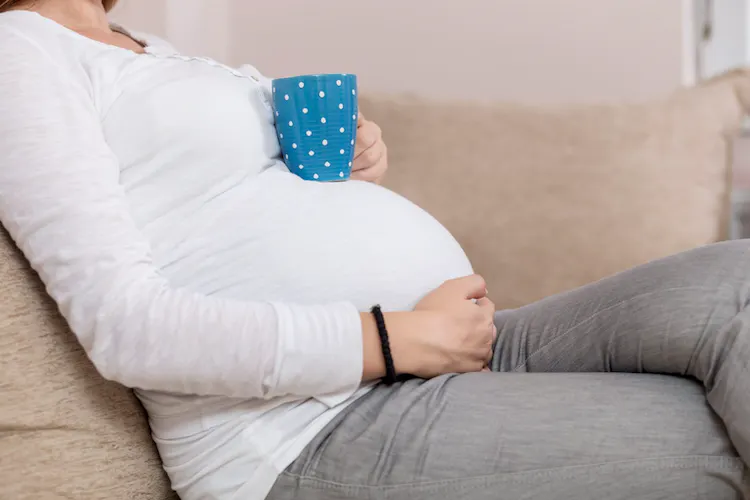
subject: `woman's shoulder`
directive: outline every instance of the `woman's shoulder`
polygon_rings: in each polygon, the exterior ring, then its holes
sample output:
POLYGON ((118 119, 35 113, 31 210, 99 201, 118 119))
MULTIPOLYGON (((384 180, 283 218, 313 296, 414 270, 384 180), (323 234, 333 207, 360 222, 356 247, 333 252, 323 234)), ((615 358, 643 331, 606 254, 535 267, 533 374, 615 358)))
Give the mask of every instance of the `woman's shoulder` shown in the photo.
MULTIPOLYGON (((44 81, 55 81, 59 89, 78 88, 88 89, 91 85, 83 63, 86 58, 86 46, 64 31, 64 29, 52 21, 30 11, 14 11, 0 14, 0 84, 15 85, 20 88, 18 82, 23 81, 25 86, 44 86, 44 81)), ((30 90, 23 95, 31 95, 30 90)))
MULTIPOLYGON (((68 56, 61 59, 68 59, 73 56, 100 52, 112 46, 89 39, 33 11, 16 10, 0 14, 0 53, 6 52, 17 49, 17 44, 30 44, 43 51, 54 53, 56 59, 61 55, 68 56)), ((133 38, 148 47, 148 52, 168 55, 177 54, 177 50, 165 40, 155 35, 129 30, 117 24, 111 24, 113 29, 133 38)))
POLYGON ((19 10, 0 13, 0 36, 4 40, 23 39, 40 42, 47 38, 55 38, 56 32, 53 21, 47 19, 35 12, 19 10))
POLYGON ((40 15, 30 11, 11 11, 0 14, 0 62, 21 58, 31 53, 42 54, 53 60, 60 60, 59 55, 71 49, 62 39, 68 38, 56 27, 54 22, 45 18, 40 15))

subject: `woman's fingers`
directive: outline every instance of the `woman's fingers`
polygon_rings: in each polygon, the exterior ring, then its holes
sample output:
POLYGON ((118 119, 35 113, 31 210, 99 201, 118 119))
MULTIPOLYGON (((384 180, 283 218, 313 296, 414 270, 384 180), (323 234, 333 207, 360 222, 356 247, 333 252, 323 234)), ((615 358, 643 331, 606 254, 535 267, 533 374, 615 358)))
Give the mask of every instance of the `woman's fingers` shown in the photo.
POLYGON ((485 365, 488 365, 492 360, 494 349, 494 344, 497 337, 497 329, 494 323, 494 318, 495 306, 493 302, 486 297, 477 300, 477 306, 481 309, 483 321, 485 322, 487 335, 482 360, 485 365))
POLYGON ((387 152, 387 148, 382 138, 382 131, 378 125, 373 122, 367 120, 360 114, 358 122, 357 137, 356 141, 354 159, 352 163, 352 179, 377 183, 383 178, 388 167, 387 152))
POLYGON ((358 122, 357 134, 355 150, 355 159, 366 153, 370 148, 382 141, 382 131, 379 126, 375 123, 367 120, 360 114, 358 122))
POLYGON ((446 283, 457 296, 465 300, 469 300, 473 299, 480 300, 486 297, 486 284, 484 279, 478 274, 472 275, 452 280, 446 283))
POLYGON ((484 297, 477 300, 477 304, 481 310, 482 313, 489 323, 487 323, 491 330, 494 329, 494 316, 496 309, 495 305, 488 297, 484 297))
POLYGON ((486 297, 482 297, 477 299, 477 304, 485 313, 490 312, 490 314, 494 313, 495 307, 494 303, 490 299, 486 297))
POLYGON ((359 180, 371 182, 375 182, 381 179, 384 175, 388 167, 387 160, 387 149, 384 143, 380 142, 368 150, 362 155, 354 160, 352 167, 352 173, 351 178, 355 180, 359 180))

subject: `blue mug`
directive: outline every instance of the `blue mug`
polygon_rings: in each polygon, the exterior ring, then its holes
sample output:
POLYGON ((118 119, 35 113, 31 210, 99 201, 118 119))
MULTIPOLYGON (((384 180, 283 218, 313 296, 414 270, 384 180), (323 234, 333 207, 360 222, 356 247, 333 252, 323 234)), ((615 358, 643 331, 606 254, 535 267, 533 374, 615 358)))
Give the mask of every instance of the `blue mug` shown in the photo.
POLYGON ((276 121, 276 130, 285 163, 291 172, 306 180, 325 182, 346 180, 350 178, 355 149, 358 115, 357 77, 350 74, 322 74, 298 76, 273 80, 272 84, 276 121))

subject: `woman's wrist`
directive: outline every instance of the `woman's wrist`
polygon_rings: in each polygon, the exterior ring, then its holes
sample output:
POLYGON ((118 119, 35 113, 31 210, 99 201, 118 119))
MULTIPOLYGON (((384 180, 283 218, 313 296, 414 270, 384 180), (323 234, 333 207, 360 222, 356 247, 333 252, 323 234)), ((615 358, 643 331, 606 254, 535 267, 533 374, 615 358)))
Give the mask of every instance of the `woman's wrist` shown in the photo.
MULTIPOLYGON (((395 313, 385 313, 384 318, 388 333, 392 356, 397 374, 414 373, 419 372, 419 354, 415 348, 415 334, 428 328, 430 312, 397 312, 395 313)), ((361 313, 363 342, 363 381, 369 381, 383 378, 386 374, 385 363, 380 339, 375 319, 371 313, 361 313)))
MULTIPOLYGON (((363 367, 362 380, 366 382, 379 379, 385 376, 385 365, 382 353, 381 345, 375 320, 371 313, 360 313, 362 323, 363 349, 363 367)), ((388 321, 388 315, 386 315, 386 321, 388 321)))

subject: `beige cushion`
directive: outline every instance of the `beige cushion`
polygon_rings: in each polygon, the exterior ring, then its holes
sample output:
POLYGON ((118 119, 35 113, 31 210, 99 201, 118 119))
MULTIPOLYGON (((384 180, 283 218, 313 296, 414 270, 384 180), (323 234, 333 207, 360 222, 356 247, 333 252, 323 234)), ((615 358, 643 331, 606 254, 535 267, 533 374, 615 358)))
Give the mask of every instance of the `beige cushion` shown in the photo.
POLYGON ((448 227, 466 250, 476 269, 488 279, 490 294, 500 307, 514 307, 590 282, 646 261, 721 239, 726 235, 728 198, 728 138, 737 131, 743 111, 739 97, 747 92, 748 76, 737 71, 700 88, 682 91, 667 100, 648 104, 583 107, 553 110, 509 105, 458 104, 438 105, 413 98, 368 98, 362 104, 364 114, 382 126, 392 164, 385 184, 423 207, 448 227))
POLYGON ((149 433, 144 413, 131 391, 99 377, 43 290, 36 276, 30 270, 3 230, 0 239, 0 498, 11 500, 160 500, 173 498, 149 433))

